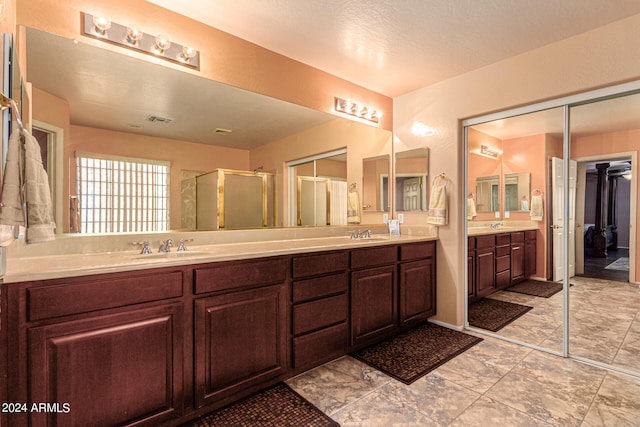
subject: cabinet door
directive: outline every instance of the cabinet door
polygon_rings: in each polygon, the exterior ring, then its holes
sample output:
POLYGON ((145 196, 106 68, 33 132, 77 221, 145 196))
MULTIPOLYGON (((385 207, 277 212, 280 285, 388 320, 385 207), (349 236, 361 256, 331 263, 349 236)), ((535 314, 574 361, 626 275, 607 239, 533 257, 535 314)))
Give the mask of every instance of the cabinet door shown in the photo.
POLYGON ((198 299, 195 303, 195 349, 196 403, 199 407, 278 376, 286 372, 287 368, 286 342, 287 338, 287 293, 284 285, 274 285, 257 289, 198 299))
POLYGON ((534 239, 525 241, 524 256, 524 261, 525 269, 524 273, 525 277, 529 277, 535 275, 537 271, 537 267, 536 265, 537 259, 536 255, 537 251, 536 239, 534 239))
POLYGON ((182 332, 183 318, 180 304, 168 304, 153 308, 91 318, 32 328, 28 330, 30 362, 30 401, 57 404, 56 412, 30 412, 30 426, 58 425, 79 426, 157 425, 179 415, 182 411, 183 395, 182 364, 182 332))
POLYGON ((524 279, 525 258, 524 251, 524 242, 520 242, 522 243, 512 244, 511 249, 511 283, 516 283, 524 279))
POLYGON ((468 283, 467 281, 468 297, 470 299, 476 297, 476 281, 475 276, 476 272, 475 265, 475 250, 469 250, 467 260, 468 265, 467 267, 468 283))
POLYGON ((434 315, 436 311, 436 296, 434 258, 427 259, 400 264, 399 271, 400 303, 400 326, 419 321, 425 320, 429 317, 434 315))
POLYGON ((351 326, 352 330, 351 343, 355 345, 371 342, 380 337, 394 331, 397 327, 397 316, 398 312, 396 276, 396 265, 382 267, 352 272, 351 288, 352 320, 351 326))
POLYGON ((495 279, 495 248, 488 248, 486 249, 478 249, 476 252, 476 296, 481 297, 486 296, 492 293, 496 290, 495 279))

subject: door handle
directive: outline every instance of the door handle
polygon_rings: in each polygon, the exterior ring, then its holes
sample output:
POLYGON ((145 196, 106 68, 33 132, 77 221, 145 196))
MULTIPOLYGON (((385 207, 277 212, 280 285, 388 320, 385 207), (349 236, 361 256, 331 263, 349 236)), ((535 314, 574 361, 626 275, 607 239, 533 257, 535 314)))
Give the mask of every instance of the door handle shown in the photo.
POLYGON ((555 229, 560 229, 564 227, 557 225, 556 225, 551 225, 550 228, 555 229))

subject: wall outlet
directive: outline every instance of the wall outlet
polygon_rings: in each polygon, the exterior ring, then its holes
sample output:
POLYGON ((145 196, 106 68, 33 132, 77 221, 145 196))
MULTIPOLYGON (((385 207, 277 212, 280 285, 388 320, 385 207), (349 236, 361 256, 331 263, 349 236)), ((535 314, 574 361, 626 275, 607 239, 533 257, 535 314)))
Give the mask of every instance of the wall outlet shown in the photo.
POLYGON ((500 218, 500 212, 495 212, 495 218, 498 219, 500 218))
POLYGON ((386 213, 384 214, 383 215, 383 223, 387 224, 389 219, 389 215, 386 213))
POLYGON ((404 221, 404 215, 403 213, 399 213, 398 216, 398 221, 401 225, 404 221))
POLYGON ((504 215, 505 219, 506 219, 510 218, 510 211, 505 211, 504 215))

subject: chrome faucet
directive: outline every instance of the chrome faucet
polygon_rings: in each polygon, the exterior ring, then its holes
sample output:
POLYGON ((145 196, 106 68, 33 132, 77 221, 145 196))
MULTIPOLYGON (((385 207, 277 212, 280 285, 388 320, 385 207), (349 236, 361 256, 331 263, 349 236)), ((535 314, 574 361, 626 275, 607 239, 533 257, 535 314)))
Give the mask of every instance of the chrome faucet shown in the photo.
POLYGON ((192 239, 181 239, 177 250, 178 252, 187 251, 187 249, 185 245, 185 242, 191 242, 194 240, 192 239))
POLYGON ((356 231, 352 231, 351 234, 350 238, 353 239, 370 238, 372 233, 371 230, 366 230, 358 232, 356 231))
POLYGON ((173 242, 172 239, 168 239, 161 242, 158 252, 163 253, 168 253, 170 252, 170 248, 173 246, 173 242))
POLYGON ((499 229, 503 226, 503 224, 502 222, 498 222, 490 225, 490 228, 494 230, 499 229))
POLYGON ((140 254, 150 254, 152 253, 150 249, 149 242, 150 241, 141 241, 139 242, 132 242, 133 245, 140 246, 142 247, 140 254))

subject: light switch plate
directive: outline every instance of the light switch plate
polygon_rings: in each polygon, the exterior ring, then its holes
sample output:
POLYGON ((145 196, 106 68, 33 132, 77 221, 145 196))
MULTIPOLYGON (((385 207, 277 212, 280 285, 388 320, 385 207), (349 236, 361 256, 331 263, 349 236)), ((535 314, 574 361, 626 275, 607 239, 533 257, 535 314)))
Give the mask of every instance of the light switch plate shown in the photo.
POLYGON ((401 225, 404 221, 404 215, 403 213, 399 213, 398 216, 398 221, 401 225))
POLYGON ((389 217, 387 213, 386 213, 384 214, 383 215, 383 223, 387 224, 388 223, 389 217))
POLYGON ((499 219, 500 217, 500 212, 495 212, 495 218, 499 219))
POLYGON ((506 219, 510 218, 510 211, 505 211, 504 216, 505 216, 505 220, 506 219))

